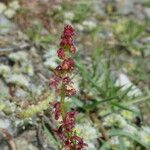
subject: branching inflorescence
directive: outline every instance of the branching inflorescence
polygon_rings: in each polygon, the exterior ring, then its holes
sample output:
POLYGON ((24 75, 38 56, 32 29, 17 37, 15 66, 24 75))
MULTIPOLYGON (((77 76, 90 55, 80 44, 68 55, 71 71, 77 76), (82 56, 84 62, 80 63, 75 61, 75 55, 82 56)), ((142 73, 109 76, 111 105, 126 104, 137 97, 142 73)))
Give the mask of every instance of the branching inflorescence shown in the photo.
POLYGON ((75 34, 75 32, 72 26, 68 25, 66 25, 64 29, 64 31, 61 37, 60 47, 57 52, 57 54, 61 61, 59 65, 54 69, 54 76, 50 81, 50 87, 54 89, 58 94, 60 97, 60 101, 57 101, 53 103, 53 111, 55 120, 59 120, 60 125, 58 129, 54 130, 54 131, 59 137, 62 141, 63 143, 63 147, 67 150, 84 150, 87 145, 88 144, 84 143, 83 139, 76 135, 76 131, 74 130, 75 124, 75 116, 76 116, 78 112, 76 111, 72 111, 68 112, 66 106, 65 101, 65 97, 70 97, 76 94, 76 91, 73 86, 73 82, 70 76, 72 76, 71 75, 75 68, 75 63, 72 57, 76 52, 76 49, 73 42, 73 37, 75 34))

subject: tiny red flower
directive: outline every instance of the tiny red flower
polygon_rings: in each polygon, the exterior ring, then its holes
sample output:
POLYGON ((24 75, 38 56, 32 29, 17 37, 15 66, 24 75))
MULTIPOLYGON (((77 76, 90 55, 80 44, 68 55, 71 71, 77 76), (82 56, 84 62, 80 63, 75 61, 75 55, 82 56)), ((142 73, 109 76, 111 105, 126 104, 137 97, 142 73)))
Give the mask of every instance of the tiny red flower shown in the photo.
POLYGON ((84 143, 83 139, 77 136, 73 136, 72 139, 76 141, 77 141, 77 150, 81 150, 85 148, 83 147, 89 146, 85 143, 84 143))
POLYGON ((64 141, 68 140, 67 139, 66 134, 65 136, 64 127, 63 129, 62 125, 57 129, 53 130, 58 136, 58 137, 64 141))
POLYGON ((76 94, 76 90, 73 88, 66 88, 65 91, 66 96, 69 96, 70 97, 76 94))
POLYGON ((73 83, 71 79, 69 79, 71 78, 67 76, 62 79, 64 80, 62 80, 65 85, 72 83, 73 83))
POLYGON ((75 33, 75 32, 72 26, 70 25, 66 25, 64 28, 64 36, 69 37, 73 36, 75 33))
POLYGON ((66 150, 73 150, 73 143, 69 140, 71 139, 67 139, 65 142, 65 146, 66 150))
POLYGON ((73 59, 71 58, 67 58, 69 59, 65 59, 62 63, 62 69, 65 70, 72 71, 74 69, 75 65, 75 63, 73 59))
POLYGON ((78 113, 75 111, 70 111, 72 112, 67 112, 63 121, 63 127, 67 130, 65 131, 71 132, 72 132, 72 131, 75 126, 75 115, 78 113))
POLYGON ((70 38, 65 38, 67 37, 62 36, 61 43, 60 41, 60 46, 65 47, 69 47, 70 49, 71 45, 73 45, 73 40, 70 36, 70 38))
POLYGON ((70 51, 73 55, 74 53, 75 55, 76 49, 74 45, 71 45, 70 50, 70 51))
POLYGON ((57 76, 53 78, 52 78, 49 83, 49 86, 52 88, 56 88, 56 90, 61 80, 61 78, 57 76))
POLYGON ((61 77, 61 75, 63 72, 62 65, 61 67, 60 65, 56 67, 54 71, 55 75, 59 77, 61 77))
POLYGON ((60 48, 57 52, 57 54, 60 59, 65 59, 66 56, 65 51, 63 48, 60 48))
POLYGON ((61 103, 59 102, 55 102, 53 105, 54 110, 52 111, 54 111, 55 119, 58 120, 61 114, 61 103))

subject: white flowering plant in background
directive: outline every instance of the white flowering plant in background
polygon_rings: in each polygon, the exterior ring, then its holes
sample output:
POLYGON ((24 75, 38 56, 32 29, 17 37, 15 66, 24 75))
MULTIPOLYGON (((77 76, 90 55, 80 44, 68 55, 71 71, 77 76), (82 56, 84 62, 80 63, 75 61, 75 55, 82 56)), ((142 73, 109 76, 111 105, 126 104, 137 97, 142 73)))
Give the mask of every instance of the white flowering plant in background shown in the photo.
POLYGON ((20 8, 20 5, 18 0, 13 0, 15 1, 10 2, 8 6, 7 7, 4 3, 0 2, 0 14, 3 14, 10 19, 13 18, 16 13, 20 8))

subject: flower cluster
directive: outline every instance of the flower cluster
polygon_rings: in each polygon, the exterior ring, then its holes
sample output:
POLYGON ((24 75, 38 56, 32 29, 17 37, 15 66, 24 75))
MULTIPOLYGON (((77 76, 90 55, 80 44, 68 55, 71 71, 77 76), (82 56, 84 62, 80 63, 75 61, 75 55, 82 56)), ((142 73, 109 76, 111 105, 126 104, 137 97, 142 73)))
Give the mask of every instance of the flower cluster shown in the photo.
POLYGON ((63 145, 65 149, 70 150, 74 150, 72 149, 79 150, 83 150, 87 145, 88 144, 84 143, 83 139, 76 135, 75 126, 75 117, 78 113, 75 111, 66 112, 65 100, 65 96, 66 96, 70 97, 76 94, 76 91, 73 86, 73 82, 70 76, 71 74, 75 68, 75 63, 72 57, 73 53, 74 55, 76 51, 76 49, 73 42, 73 37, 75 34, 75 32, 72 26, 68 25, 66 25, 64 29, 64 31, 61 37, 60 47, 57 52, 57 55, 61 61, 59 65, 54 69, 54 77, 51 79, 49 84, 51 88, 55 89, 56 90, 58 95, 60 95, 61 100, 54 103, 53 104, 53 111, 55 120, 61 120, 59 128, 54 130, 58 137, 63 141, 63 145))
POLYGON ((69 78, 69 74, 73 71, 75 67, 75 63, 72 57, 70 56, 73 54, 75 54, 76 50, 73 41, 73 36, 75 33, 73 28, 69 25, 68 25, 64 28, 64 32, 62 36, 61 37, 60 47, 57 52, 58 57, 63 61, 54 69, 54 74, 55 74, 54 78, 51 79, 50 83, 50 87, 53 87, 59 91, 62 91, 59 89, 61 89, 60 85, 63 84, 64 84, 64 87, 66 96, 74 96, 72 95, 76 94, 76 90, 70 85, 74 82, 72 82, 70 76, 69 78))

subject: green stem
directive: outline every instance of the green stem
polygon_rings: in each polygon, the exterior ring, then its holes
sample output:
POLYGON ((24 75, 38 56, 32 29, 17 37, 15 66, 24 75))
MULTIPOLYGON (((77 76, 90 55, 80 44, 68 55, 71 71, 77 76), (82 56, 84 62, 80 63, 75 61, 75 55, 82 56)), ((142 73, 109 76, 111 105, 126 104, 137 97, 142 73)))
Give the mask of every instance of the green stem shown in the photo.
POLYGON ((61 93, 61 114, 63 119, 64 119, 66 111, 65 113, 65 86, 62 82, 61 93))
MULTIPOLYGON (((65 117, 66 112, 65 99, 65 86, 62 82, 61 93, 61 111, 62 119, 66 118, 65 117)), ((70 139, 72 135, 68 132, 66 130, 66 133, 69 139, 70 139)), ((73 150, 76 150, 76 143, 73 142, 73 141, 72 139, 73 144, 74 145, 73 150)))

